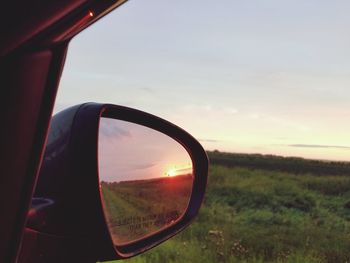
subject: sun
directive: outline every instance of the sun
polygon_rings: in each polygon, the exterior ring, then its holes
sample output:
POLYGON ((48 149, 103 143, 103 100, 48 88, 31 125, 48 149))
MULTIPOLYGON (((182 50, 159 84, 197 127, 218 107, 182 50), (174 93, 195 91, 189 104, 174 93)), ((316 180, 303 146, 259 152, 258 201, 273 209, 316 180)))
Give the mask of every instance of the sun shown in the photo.
POLYGON ((167 176, 171 177, 176 176, 176 169, 174 168, 172 168, 168 170, 166 174, 167 174, 167 176))

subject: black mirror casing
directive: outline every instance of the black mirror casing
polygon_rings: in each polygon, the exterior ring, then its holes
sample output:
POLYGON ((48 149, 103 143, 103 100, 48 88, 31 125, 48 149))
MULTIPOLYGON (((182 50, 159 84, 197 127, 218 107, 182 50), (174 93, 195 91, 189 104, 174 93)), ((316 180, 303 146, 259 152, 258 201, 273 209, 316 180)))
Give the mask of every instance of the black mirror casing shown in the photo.
POLYGON ((185 228, 197 214, 203 199, 206 186, 208 170, 208 160, 205 152, 200 144, 190 135, 180 128, 160 118, 141 111, 125 107, 108 104, 87 103, 72 107, 57 114, 53 118, 50 131, 43 163, 29 216, 27 227, 32 230, 53 237, 77 239, 76 245, 81 247, 83 252, 85 247, 93 247, 92 260, 107 260, 128 258, 143 252, 166 240, 185 228), (120 246, 114 246, 105 218, 101 196, 98 163, 98 142, 99 124, 101 116, 130 122, 145 126, 170 136, 182 145, 188 152, 192 160, 194 178, 191 197, 186 211, 179 221, 168 227, 137 241, 120 246))

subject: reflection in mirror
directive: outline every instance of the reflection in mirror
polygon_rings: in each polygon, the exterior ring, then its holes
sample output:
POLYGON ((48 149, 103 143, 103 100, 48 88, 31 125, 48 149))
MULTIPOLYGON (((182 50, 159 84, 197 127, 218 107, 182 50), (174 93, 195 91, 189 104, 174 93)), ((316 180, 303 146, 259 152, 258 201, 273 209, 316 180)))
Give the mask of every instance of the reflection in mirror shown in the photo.
POLYGON ((193 180, 192 161, 188 153, 181 144, 166 135, 144 126, 124 121, 101 117, 99 135, 99 173, 105 217, 115 245, 122 245, 132 242, 161 230, 173 224, 180 219, 186 210, 191 195, 193 180))

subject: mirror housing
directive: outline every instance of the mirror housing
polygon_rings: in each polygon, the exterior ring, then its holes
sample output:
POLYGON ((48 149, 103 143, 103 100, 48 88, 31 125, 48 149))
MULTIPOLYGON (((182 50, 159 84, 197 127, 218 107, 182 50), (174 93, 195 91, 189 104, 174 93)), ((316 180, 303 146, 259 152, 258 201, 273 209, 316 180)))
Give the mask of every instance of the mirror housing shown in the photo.
POLYGON ((207 181, 208 169, 208 161, 206 153, 200 144, 188 133, 171 123, 155 116, 141 111, 125 107, 108 104, 84 103, 67 109, 55 115, 52 120, 45 154, 31 208, 29 212, 27 228, 52 237, 76 239, 76 245, 94 247, 93 260, 105 260, 122 259, 137 255, 157 245, 173 236, 189 225, 198 212, 204 196, 207 181), (134 242, 118 246, 114 245, 105 217, 101 195, 101 187, 99 178, 98 157, 98 141, 100 117, 113 118, 141 125, 162 133, 174 139, 184 147, 192 159, 193 177, 192 193, 187 208, 182 217, 173 224, 134 242))

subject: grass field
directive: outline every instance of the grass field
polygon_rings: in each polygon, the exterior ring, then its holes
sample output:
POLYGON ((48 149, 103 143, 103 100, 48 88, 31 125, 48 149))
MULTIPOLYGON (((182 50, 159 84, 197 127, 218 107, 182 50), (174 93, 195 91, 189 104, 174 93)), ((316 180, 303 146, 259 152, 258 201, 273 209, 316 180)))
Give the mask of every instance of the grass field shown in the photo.
POLYGON ((105 209, 110 230, 111 230, 113 239, 116 244, 123 244, 143 237, 148 234, 158 231, 168 225, 177 220, 186 210, 190 197, 193 180, 192 174, 167 177, 139 180, 116 182, 102 182, 101 185, 105 209))
POLYGON ((341 263, 350 262, 350 174, 345 173, 350 166, 346 163, 320 163, 332 172, 327 173, 320 171, 313 161, 290 159, 275 159, 262 156, 260 169, 254 169, 254 165, 241 158, 253 158, 247 155, 239 155, 240 161, 235 162, 237 155, 221 154, 216 152, 208 154, 213 160, 210 170, 209 181, 205 201, 197 218, 193 224, 179 235, 146 253, 125 261, 129 263, 200 262, 299 262, 320 262, 341 263), (276 161, 279 168, 274 170, 265 167, 264 162, 270 164, 276 161), (293 161, 299 166, 295 171, 291 169, 293 161))

